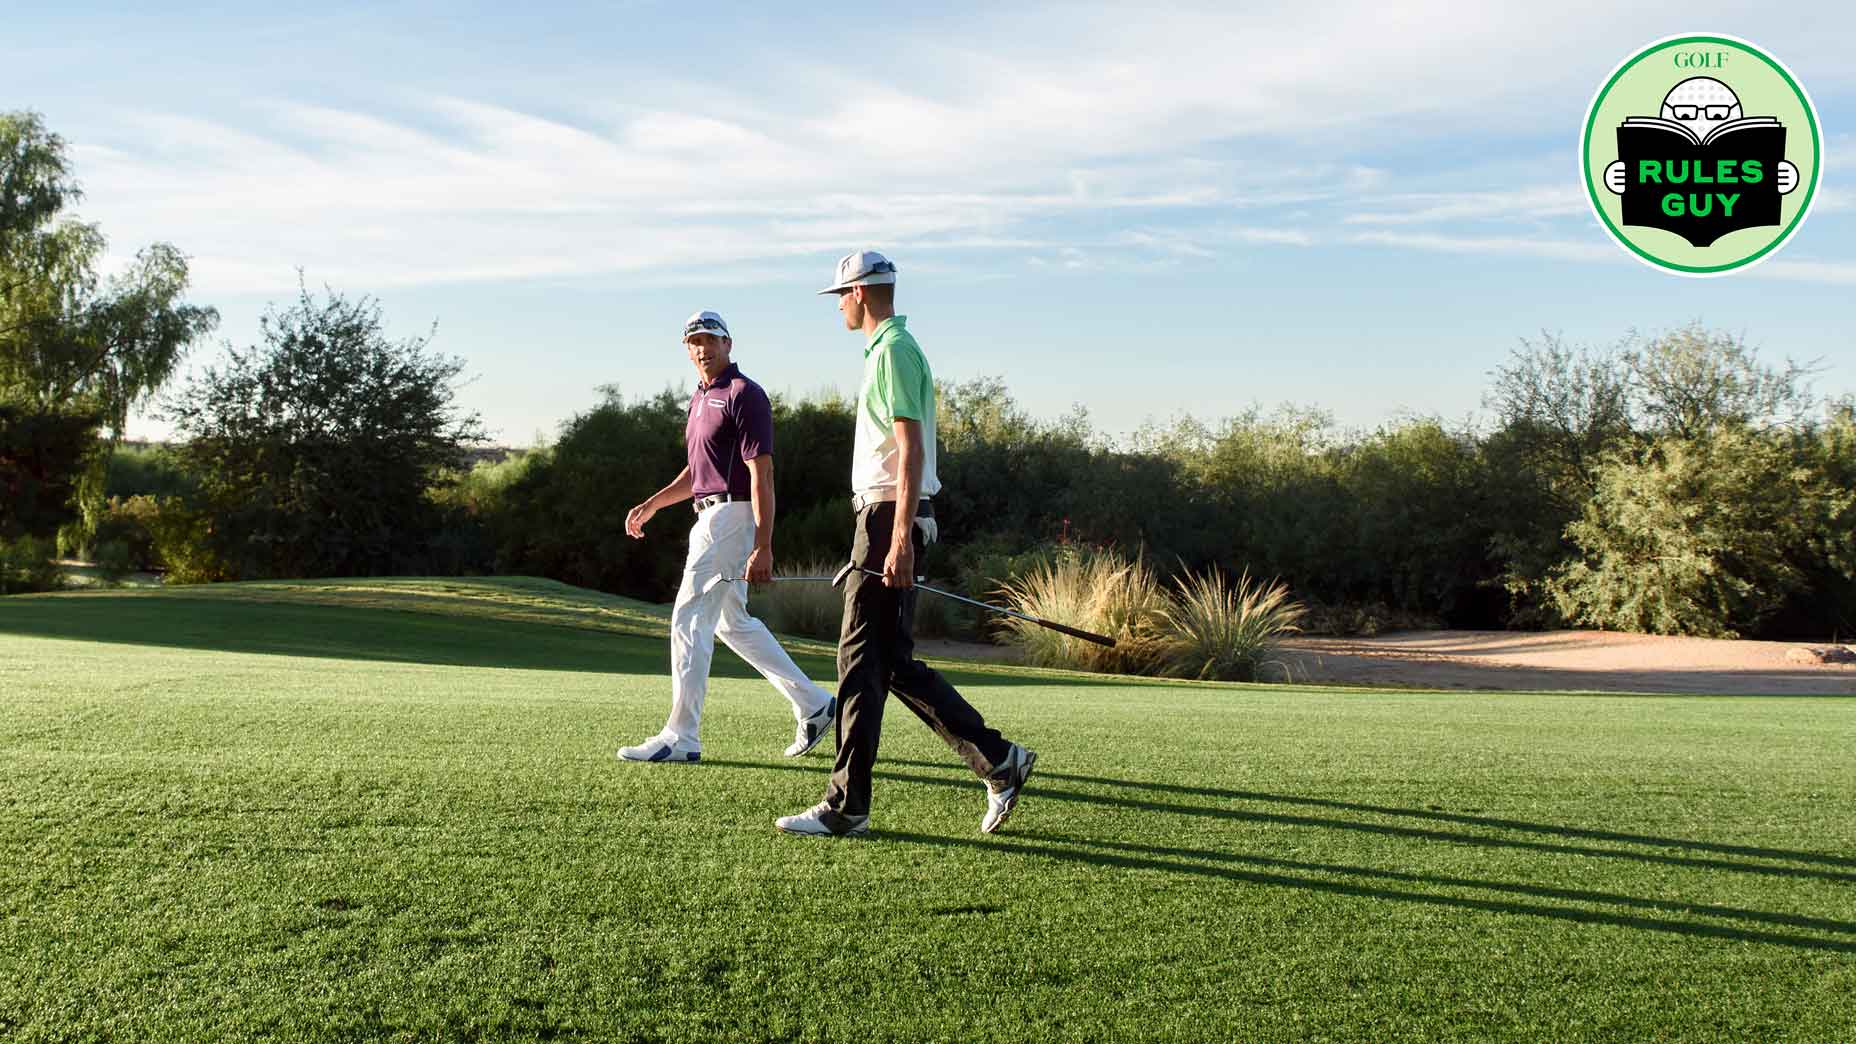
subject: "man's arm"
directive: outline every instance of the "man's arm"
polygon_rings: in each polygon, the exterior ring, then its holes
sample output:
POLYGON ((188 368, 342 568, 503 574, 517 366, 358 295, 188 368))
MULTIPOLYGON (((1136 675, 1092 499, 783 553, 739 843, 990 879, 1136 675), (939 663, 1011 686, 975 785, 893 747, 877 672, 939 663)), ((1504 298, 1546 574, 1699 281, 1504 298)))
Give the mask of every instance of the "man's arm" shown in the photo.
POLYGON ((693 489, 690 469, 687 465, 671 483, 631 509, 627 516, 625 526, 626 532, 634 538, 643 538, 643 527, 660 509, 691 498, 693 489))
POLYGON ((898 455, 898 473, 895 508, 890 550, 885 561, 883 579, 886 586, 905 589, 914 586, 914 561, 912 537, 915 513, 919 502, 925 456, 921 421, 897 416, 893 422, 898 455))
POLYGON ((771 581, 773 573, 772 540, 775 520, 774 469, 772 455, 762 454, 747 461, 751 474, 751 496, 755 527, 754 546, 747 563, 746 578, 751 582, 762 583, 771 581))

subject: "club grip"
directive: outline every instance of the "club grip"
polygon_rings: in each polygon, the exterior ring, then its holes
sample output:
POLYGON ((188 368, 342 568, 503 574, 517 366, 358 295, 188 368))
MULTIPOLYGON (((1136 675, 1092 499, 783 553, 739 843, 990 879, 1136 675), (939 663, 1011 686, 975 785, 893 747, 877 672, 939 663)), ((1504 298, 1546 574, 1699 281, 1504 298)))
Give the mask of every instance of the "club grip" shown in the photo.
POLYGON ((1045 627, 1067 635, 1097 644, 1112 648, 1118 644, 1115 639, 1050 621, 1039 619, 1036 622, 1045 627))

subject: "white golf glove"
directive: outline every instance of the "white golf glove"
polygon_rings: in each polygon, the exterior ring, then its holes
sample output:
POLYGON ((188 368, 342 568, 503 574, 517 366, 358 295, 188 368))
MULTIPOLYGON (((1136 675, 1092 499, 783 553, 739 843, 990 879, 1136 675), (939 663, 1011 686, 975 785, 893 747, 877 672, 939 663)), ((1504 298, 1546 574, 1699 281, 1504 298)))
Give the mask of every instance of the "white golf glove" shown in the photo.
POLYGON ((936 542, 938 535, 938 528, 935 518, 918 516, 914 520, 914 524, 921 532, 924 545, 930 545, 936 542))

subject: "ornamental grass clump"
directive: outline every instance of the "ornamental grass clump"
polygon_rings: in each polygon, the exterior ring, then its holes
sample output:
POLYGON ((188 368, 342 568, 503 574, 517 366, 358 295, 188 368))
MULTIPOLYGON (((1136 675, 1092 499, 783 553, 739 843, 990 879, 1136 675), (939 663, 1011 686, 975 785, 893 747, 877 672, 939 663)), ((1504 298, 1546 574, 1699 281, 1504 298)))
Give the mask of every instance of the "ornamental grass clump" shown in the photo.
POLYGON ((1008 618, 1002 621, 1003 638, 1023 652, 1026 664, 1110 673, 1141 674, 1213 680, 1256 681, 1273 667, 1286 677, 1290 670, 1280 655, 1280 638, 1298 630, 1306 608, 1292 600, 1285 584, 1255 582, 1245 573, 1233 586, 1215 569, 1182 577, 1170 592, 1141 557, 1129 559, 1111 550, 1041 564, 1006 584, 1001 592, 1012 609, 1114 637, 1118 644, 1112 649, 1076 639, 1028 622, 1008 618))
POLYGON ((1153 674, 1165 663, 1166 643, 1160 631, 1168 596, 1152 569, 1139 556, 1131 560, 1112 550, 1066 557, 1037 566, 1005 584, 1001 591, 1008 605, 1021 612, 1113 637, 1118 641, 1114 648, 1096 645, 1018 619, 1002 618, 1005 641, 1022 650, 1026 664, 1110 673, 1153 674))
POLYGON ((1289 589, 1279 581, 1266 585, 1251 579, 1246 570, 1232 586, 1216 568, 1176 580, 1176 589, 1161 612, 1167 648, 1163 672, 1176 677, 1255 682, 1271 667, 1287 678, 1290 669, 1280 655, 1280 638, 1297 630, 1306 609, 1290 599, 1289 589))

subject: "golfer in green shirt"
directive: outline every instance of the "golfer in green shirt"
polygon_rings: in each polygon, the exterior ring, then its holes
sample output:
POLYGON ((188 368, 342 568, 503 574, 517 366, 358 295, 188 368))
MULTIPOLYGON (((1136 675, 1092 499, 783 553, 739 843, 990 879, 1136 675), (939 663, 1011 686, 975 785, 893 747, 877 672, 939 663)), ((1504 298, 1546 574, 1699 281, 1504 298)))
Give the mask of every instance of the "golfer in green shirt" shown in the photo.
POLYGON ((861 834, 868 831, 872 776, 886 697, 891 691, 958 754, 985 783, 989 800, 979 828, 987 834, 996 831, 1013 811, 1037 755, 1003 738, 940 674, 913 656, 912 629, 917 595, 913 582, 925 550, 937 537, 931 498, 941 490, 935 467, 935 388, 927 360, 894 307, 896 267, 880 254, 866 251, 840 259, 835 284, 820 293, 836 294, 847 328, 866 335, 863 377, 858 401, 852 479, 855 520, 852 563, 876 573, 852 572, 846 579, 838 659, 840 684, 836 730, 837 756, 823 803, 775 822, 782 832, 821 835, 861 834))

